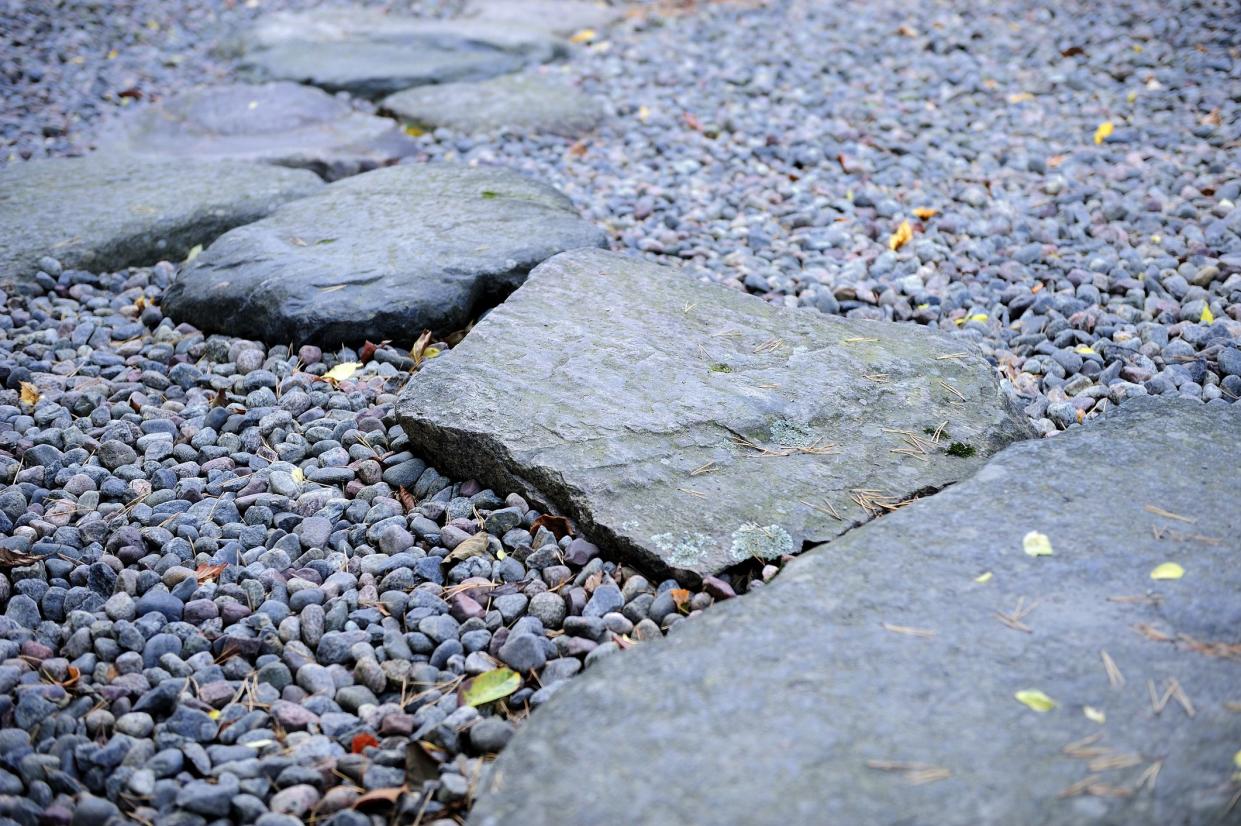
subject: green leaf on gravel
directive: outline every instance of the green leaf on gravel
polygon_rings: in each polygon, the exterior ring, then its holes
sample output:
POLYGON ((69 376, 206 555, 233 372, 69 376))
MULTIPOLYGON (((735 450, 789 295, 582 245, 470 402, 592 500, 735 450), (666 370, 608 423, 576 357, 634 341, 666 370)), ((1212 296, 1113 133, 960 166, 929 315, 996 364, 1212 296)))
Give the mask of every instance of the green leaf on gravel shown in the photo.
POLYGON ((481 197, 485 200, 490 200, 495 199, 499 197, 499 193, 489 190, 485 190, 481 192, 481 197))
POLYGON ((1051 543, 1047 535, 1041 533, 1036 531, 1030 531, 1023 537, 1023 548, 1026 554, 1032 556, 1049 556, 1053 554, 1051 543))
POLYGON ((509 668, 498 668, 481 674, 470 680, 462 688, 461 701, 466 705, 475 707, 501 699, 515 692, 521 686, 521 676, 509 668))
POLYGON ((1023 690, 1015 693, 1014 697, 1020 702, 1035 711, 1040 712, 1046 712, 1056 707, 1056 702, 1043 692, 1036 690, 1023 690))

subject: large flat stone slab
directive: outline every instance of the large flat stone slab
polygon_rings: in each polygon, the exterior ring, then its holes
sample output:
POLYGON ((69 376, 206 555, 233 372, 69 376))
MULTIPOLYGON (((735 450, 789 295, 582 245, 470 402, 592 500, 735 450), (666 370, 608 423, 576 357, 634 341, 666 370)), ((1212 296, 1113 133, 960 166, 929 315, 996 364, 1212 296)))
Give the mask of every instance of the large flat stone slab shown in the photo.
POLYGON ((261 79, 296 81, 374 99, 414 86, 494 77, 564 56, 565 44, 545 32, 509 24, 474 20, 431 20, 389 15, 367 8, 330 8, 299 12, 277 12, 262 18, 241 38, 242 71, 261 79))
POLYGON ((315 88, 282 81, 262 84, 229 84, 196 88, 164 99, 153 106, 125 111, 105 131, 99 142, 100 148, 155 158, 222 158, 253 161, 309 169, 331 181, 392 163, 413 152, 417 145, 390 119, 358 112, 346 102, 315 88))
POLYGON ((608 659, 565 687, 522 728, 482 782, 471 824, 575 824, 924 824, 938 826, 1004 824, 1153 826, 1236 823, 1234 755, 1241 745, 1241 566, 1237 566, 1237 537, 1241 535, 1241 418, 1231 411, 1188 402, 1142 398, 1128 401, 1115 417, 1044 440, 1010 446, 970 479, 804 555, 759 592, 711 608, 664 639, 608 659), (1034 529, 1049 536, 1054 555, 1033 557, 1023 552, 1023 536, 1034 529), (1042 714, 1014 699, 1020 691, 1042 691, 1057 705, 1042 714), (1180 580, 1152 581, 1151 570, 1171 560, 1186 570, 1180 580), (1176 679, 1187 704, 1173 697, 1156 713, 1147 683, 1161 699, 1176 679), (1015 628, 1004 622, 1020 605, 1033 606, 1015 628), (1104 653, 1117 668, 1110 679, 1104 653))
POLYGON ((193 246, 208 242, 229 229, 262 218, 287 201, 313 193, 324 185, 313 173, 234 161, 156 160, 101 154, 79 158, 46 160, 13 165, 0 171, 0 279, 29 279, 36 273, 38 260, 45 255, 58 259, 65 267, 101 272, 183 258, 193 246))
POLYGON ((424 328, 444 334, 465 327, 479 311, 517 287, 533 267, 560 251, 605 243, 602 231, 578 217, 569 200, 554 188, 505 169, 434 164, 390 166, 331 184, 315 196, 290 204, 266 219, 224 234, 181 273, 163 297, 162 310, 176 319, 190 321, 201 329, 275 342, 313 342, 327 345, 389 339, 410 345, 424 328))
POLYGON ((594 129, 605 116, 600 103, 566 82, 531 74, 515 74, 483 81, 418 87, 384 98, 381 107, 405 122, 427 129, 443 127, 463 132, 486 132, 509 130, 521 133, 548 133, 574 137, 594 129))
POLYGON ((398 417, 416 447, 441 466, 554 506, 575 518, 595 541, 649 569, 712 573, 747 559, 800 552, 804 543, 829 540, 888 505, 967 477, 991 454, 1029 431, 1004 403, 992 369, 960 342, 924 329, 828 317, 815 311, 778 309, 754 297, 698 282, 672 270, 607 252, 585 250, 559 256, 537 269, 523 288, 483 320, 459 346, 418 373, 398 402, 398 417))
POLYGON ((621 5, 609 5, 588 0, 473 0, 465 6, 463 15, 496 23, 503 22, 542 30, 567 37, 587 29, 602 30, 624 18, 625 10, 621 5))

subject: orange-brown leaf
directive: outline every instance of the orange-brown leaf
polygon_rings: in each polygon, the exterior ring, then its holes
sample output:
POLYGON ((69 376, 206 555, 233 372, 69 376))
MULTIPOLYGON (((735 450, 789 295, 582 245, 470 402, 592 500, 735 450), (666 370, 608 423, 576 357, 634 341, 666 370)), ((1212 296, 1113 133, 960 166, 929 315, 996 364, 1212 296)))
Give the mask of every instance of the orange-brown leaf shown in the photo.
POLYGON ((687 589, 681 589, 672 589, 668 592, 674 601, 679 611, 685 612, 688 607, 691 595, 687 589))
POLYGON ((425 352, 431 341, 432 333, 430 330, 424 330, 410 350, 410 358, 413 360, 415 368, 419 368, 424 359, 425 352))
POLYGON ((687 126, 694 131, 702 131, 702 127, 700 122, 696 116, 688 112, 683 112, 683 118, 687 126))
POLYGON ((369 733, 361 733, 354 736, 351 743, 351 752, 354 754, 362 754, 367 747, 376 746, 380 745, 378 739, 369 733))
POLYGON ((566 536, 572 536, 573 532, 571 522, 567 517, 549 514, 545 514, 535 519, 530 528, 530 532, 536 535, 540 527, 545 527, 559 540, 566 536))
POLYGON ((41 396, 36 386, 29 382, 22 381, 19 383, 20 393, 20 403, 33 406, 40 400, 41 396))
POLYGON ((372 790, 363 794, 356 799, 353 805, 353 809, 370 809, 374 810, 390 807, 407 791, 403 786, 377 789, 372 790))
POLYGON ((417 506, 416 500, 412 493, 403 486, 398 486, 397 497, 406 512, 413 511, 417 506))
POLYGON ((359 352, 359 361, 364 365, 373 359, 375 351, 376 351, 378 346, 374 343, 368 340, 367 339, 359 352))
POLYGON ((210 581, 214 579, 228 567, 227 563, 220 563, 218 564, 206 564, 200 565, 196 568, 195 575, 198 582, 202 583, 210 581))

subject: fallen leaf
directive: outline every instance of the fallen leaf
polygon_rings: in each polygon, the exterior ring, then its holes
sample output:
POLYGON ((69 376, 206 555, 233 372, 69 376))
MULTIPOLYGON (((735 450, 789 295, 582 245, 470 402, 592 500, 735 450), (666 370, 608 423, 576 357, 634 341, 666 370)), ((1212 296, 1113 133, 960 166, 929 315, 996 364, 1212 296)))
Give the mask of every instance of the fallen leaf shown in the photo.
POLYGON ((668 592, 676 605, 678 610, 684 613, 688 607, 691 595, 687 589, 670 589, 668 592))
POLYGON ((1083 709, 1084 716, 1091 721, 1101 725, 1105 724, 1106 720, 1106 716, 1104 712, 1092 706, 1085 706, 1083 709))
POLYGON ((397 497, 407 513, 413 510, 418 506, 416 500, 412 493, 403 486, 398 486, 397 497))
POLYGON ((35 385, 28 382, 22 381, 19 383, 20 393, 20 402, 24 404, 33 406, 40 400, 41 396, 35 385))
POLYGON ((992 572, 988 571, 974 578, 974 582, 984 584, 990 581, 993 577, 992 572))
POLYGON ((890 250, 894 251, 898 250, 912 239, 913 235, 912 225, 906 220, 901 222, 896 232, 891 235, 888 244, 890 250))
POLYGON ((1174 580, 1181 579, 1185 573, 1184 567, 1174 562, 1166 562, 1159 565, 1151 571, 1150 578, 1154 580, 1174 580))
POLYGON ((364 365, 368 363, 372 360, 377 349, 379 346, 367 339, 359 352, 360 363, 364 365))
POLYGON ((683 116, 684 121, 689 128, 695 131, 701 131, 702 129, 700 121, 692 114, 684 111, 683 116))
POLYGON ((221 712, 217 709, 212 709, 207 712, 207 714, 211 720, 218 720, 221 714, 221 712))
POLYGON ((187 265, 193 262, 203 250, 203 244, 199 244, 194 246, 190 249, 184 262, 187 265))
POLYGON ((376 746, 380 745, 378 739, 371 734, 363 732, 354 736, 351 743, 351 752, 354 754, 362 754, 367 747, 376 746))
POLYGON ((1200 323, 1206 324, 1210 324, 1214 322, 1214 316, 1210 309, 1209 305, 1204 305, 1200 318, 1200 323))
POLYGON ((393 805, 405 792, 405 787, 398 787, 375 789, 363 794, 356 799, 353 804, 353 809, 375 809, 393 805))
POLYGON ((460 693, 460 702, 468 706, 475 707, 499 700, 512 694, 520 688, 522 681, 520 675, 511 669, 501 667, 478 675, 463 683, 460 693))
POLYGON ((898 35, 911 38, 918 36, 918 31, 912 27, 907 25, 901 25, 897 30, 898 35))
POLYGON ((488 546, 488 533, 480 531, 463 541, 446 557, 446 561, 458 561, 485 554, 488 546))
POLYGON ((343 362, 328 370, 320 379, 334 383, 346 380, 353 376, 362 365, 358 362, 343 362))
POLYGON ((647 106, 643 105, 639 107, 637 114, 637 118, 644 123, 650 118, 651 111, 647 106))
POLYGON ((410 350, 410 357, 413 361, 416 370, 420 366, 424 359, 425 352, 431 340, 432 334, 431 330, 424 330, 410 350))
POLYGON ((1023 537, 1023 548, 1025 553, 1030 556, 1048 556, 1053 555, 1052 545, 1048 536, 1036 531, 1030 531, 1023 537))
POLYGON ((1008 95, 1008 102, 1011 104, 1017 104, 1031 101, 1035 99, 1034 95, 1028 92, 1021 92, 1008 95))
POLYGON ((1094 143, 1097 145, 1102 144, 1114 131, 1114 124, 1110 121, 1105 121, 1098 126, 1094 134, 1094 143))
POLYGON ((5 548, 0 548, 0 567, 15 567, 31 565, 41 561, 43 557, 36 555, 31 555, 25 554, 5 548))
POLYGON ((412 788, 420 788, 425 780, 438 779, 440 772, 440 763, 431 755, 430 750, 423 745, 422 741, 416 741, 407 743, 405 754, 405 763, 406 783, 412 788))
POLYGON ((1056 702, 1041 691, 1028 689, 1019 691, 1014 694, 1015 699, 1033 710, 1041 713, 1049 711, 1056 707, 1056 702))
POLYGON ((227 396, 224 390, 220 389, 213 398, 212 407, 226 407, 228 404, 227 396))
POLYGON ((573 34, 569 39, 570 43, 579 44, 586 43, 597 38, 597 33, 594 29, 584 28, 573 34))
POLYGON ((305 477, 304 471, 299 467, 295 466, 290 474, 296 483, 304 483, 305 477))
POLYGON ((531 534, 537 534, 540 527, 545 527, 559 540, 567 536, 572 536, 572 526, 570 521, 567 517, 549 514, 544 514, 536 519, 528 529, 531 534))
POLYGON ((206 564, 200 565, 196 568, 195 573, 196 579, 200 584, 214 580, 221 573, 228 567, 227 563, 219 563, 217 564, 206 564))
POLYGON ((402 128, 405 134, 411 137, 420 137, 427 133, 423 129, 413 124, 407 124, 402 128))
POLYGON ((926 220, 938 214, 938 210, 934 208, 921 207, 913 209, 912 213, 918 218, 922 220, 926 220))

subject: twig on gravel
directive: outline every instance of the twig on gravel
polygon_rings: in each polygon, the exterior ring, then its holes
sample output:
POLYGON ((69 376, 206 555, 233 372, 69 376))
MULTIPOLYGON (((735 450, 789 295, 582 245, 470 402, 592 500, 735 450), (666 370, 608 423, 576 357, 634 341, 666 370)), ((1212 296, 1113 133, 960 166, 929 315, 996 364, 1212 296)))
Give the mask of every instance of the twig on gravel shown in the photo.
POLYGON ((1196 519, 1176 514, 1152 504, 1145 504, 1144 510, 1155 515, 1192 524, 1196 523, 1196 519))

